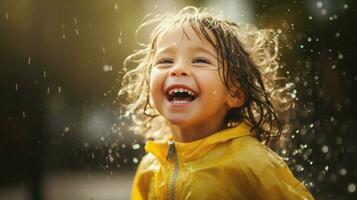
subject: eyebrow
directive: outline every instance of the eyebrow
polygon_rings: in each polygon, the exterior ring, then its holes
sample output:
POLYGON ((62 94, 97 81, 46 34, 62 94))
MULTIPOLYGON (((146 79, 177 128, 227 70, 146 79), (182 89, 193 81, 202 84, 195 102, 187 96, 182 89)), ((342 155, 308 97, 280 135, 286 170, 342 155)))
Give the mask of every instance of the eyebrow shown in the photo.
MULTIPOLYGON (((210 51, 205 48, 197 46, 195 47, 188 48, 193 51, 200 51, 205 52, 209 54, 213 57, 217 57, 217 55, 216 55, 210 51)), ((160 49, 160 50, 156 52, 156 55, 164 53, 170 53, 175 52, 175 48, 174 48, 170 46, 169 47, 165 47, 160 49)))

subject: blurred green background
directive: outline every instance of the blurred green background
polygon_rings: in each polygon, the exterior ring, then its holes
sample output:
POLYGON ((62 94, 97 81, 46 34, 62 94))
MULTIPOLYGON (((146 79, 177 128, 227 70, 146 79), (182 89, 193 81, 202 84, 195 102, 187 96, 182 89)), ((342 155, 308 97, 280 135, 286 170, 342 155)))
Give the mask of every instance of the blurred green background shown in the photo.
MULTIPOLYGON (((132 176, 144 152, 142 139, 128 131, 129 120, 122 117, 123 110, 117 96, 123 72, 123 60, 138 47, 135 38, 135 30, 146 15, 178 10, 188 5, 215 8, 231 20, 255 23, 260 28, 268 27, 276 29, 280 34, 282 72, 294 82, 295 87, 293 95, 296 101, 295 113, 291 122, 294 129, 286 147, 276 150, 287 162, 296 176, 309 187, 316 199, 356 199, 357 170, 356 119, 356 72, 357 40, 355 34, 357 10, 352 0, 297 0, 293 1, 269 0, 189 0, 83 0, 71 1, 49 0, 1 0, 0 5, 0 87, 1 91, 0 132, 0 199, 129 199, 132 176)), ((144 32, 139 38, 143 42, 148 33, 144 32)))

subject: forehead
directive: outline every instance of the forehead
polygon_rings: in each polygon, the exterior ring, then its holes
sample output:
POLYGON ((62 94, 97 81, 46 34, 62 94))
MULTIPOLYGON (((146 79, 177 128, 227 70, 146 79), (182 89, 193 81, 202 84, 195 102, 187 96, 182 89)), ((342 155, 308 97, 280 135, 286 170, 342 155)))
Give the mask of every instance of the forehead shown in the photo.
MULTIPOLYGON (((157 41, 156 44, 156 49, 172 47, 179 47, 185 45, 196 46, 200 46, 201 48, 205 48, 209 50, 215 51, 215 49, 212 45, 208 40, 202 31, 199 27, 195 27, 195 28, 191 25, 187 23, 185 24, 177 24, 167 29, 158 35, 157 41)), ((208 35, 211 40, 215 43, 215 39, 214 35, 211 30, 207 29, 209 28, 204 28, 208 35)))

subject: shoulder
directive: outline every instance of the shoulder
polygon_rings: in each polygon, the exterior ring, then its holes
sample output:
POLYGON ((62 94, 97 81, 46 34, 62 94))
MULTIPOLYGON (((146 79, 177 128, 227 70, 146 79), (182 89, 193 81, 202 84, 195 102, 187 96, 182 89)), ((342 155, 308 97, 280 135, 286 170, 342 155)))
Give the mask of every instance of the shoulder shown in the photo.
POLYGON ((268 147, 260 142, 255 138, 250 136, 246 137, 238 138, 232 141, 232 148, 234 148, 234 160, 242 167, 249 168, 251 172, 253 172, 258 175, 267 169, 272 168, 283 168, 287 167, 287 166, 283 159, 276 153, 268 147))

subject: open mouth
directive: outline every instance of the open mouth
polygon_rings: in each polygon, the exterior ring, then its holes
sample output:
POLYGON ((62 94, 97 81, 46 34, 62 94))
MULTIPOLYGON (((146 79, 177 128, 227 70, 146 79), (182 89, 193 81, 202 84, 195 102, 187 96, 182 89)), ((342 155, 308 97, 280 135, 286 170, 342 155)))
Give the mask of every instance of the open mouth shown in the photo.
POLYGON ((193 91, 189 89, 185 88, 175 88, 177 87, 167 90, 166 96, 169 102, 177 104, 181 104, 188 103, 194 101, 197 96, 197 94, 193 91))

